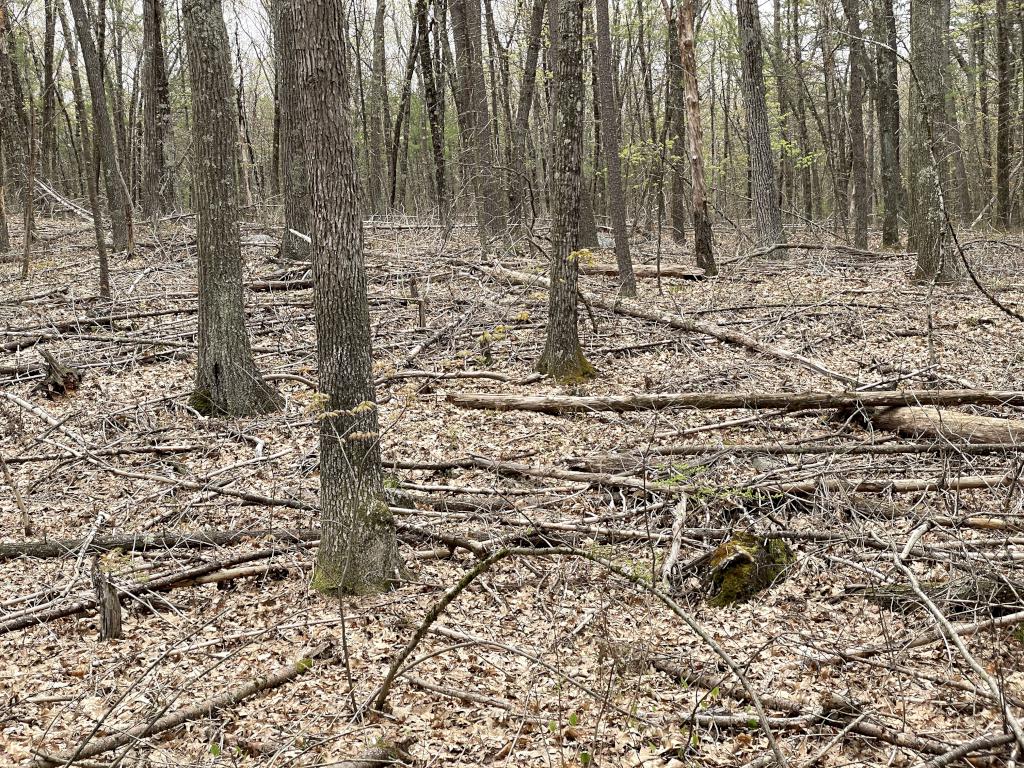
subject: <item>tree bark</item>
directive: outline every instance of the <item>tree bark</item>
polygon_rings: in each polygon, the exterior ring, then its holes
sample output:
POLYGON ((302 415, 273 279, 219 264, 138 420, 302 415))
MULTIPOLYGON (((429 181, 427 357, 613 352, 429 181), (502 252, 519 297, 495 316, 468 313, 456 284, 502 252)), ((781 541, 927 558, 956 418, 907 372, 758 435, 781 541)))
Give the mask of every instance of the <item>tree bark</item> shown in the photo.
POLYGON ((673 241, 682 245, 686 240, 686 213, 688 206, 685 173, 688 136, 685 126, 686 116, 683 67, 680 58, 681 54, 679 37, 678 24, 675 20, 670 20, 667 26, 667 58, 666 71, 668 82, 665 110, 669 143, 668 159, 671 172, 669 215, 673 241))
POLYGON ((691 172, 695 260, 708 276, 716 275, 718 271, 713 254, 713 235, 707 199, 703 160, 703 142, 699 95, 696 73, 696 61, 694 39, 694 20, 695 10, 693 0, 681 0, 677 23, 681 65, 687 112, 686 126, 691 172))
POLYGON ((53 6, 55 0, 44 0, 44 33, 43 56, 42 108, 41 123, 41 146, 40 169, 43 177, 48 180, 55 180, 56 158, 57 150, 55 112, 57 87, 54 76, 54 45, 56 17, 53 6))
POLYGON ((151 216, 173 209, 175 203, 173 168, 169 163, 173 141, 171 133, 172 119, 169 98, 169 89, 163 45, 163 0, 143 0, 143 43, 144 53, 143 78, 145 86, 142 94, 144 126, 143 133, 143 154, 144 158, 142 200, 144 214, 151 216))
POLYGON ((443 83, 440 89, 435 75, 434 62, 431 51, 429 29, 427 14, 427 1, 417 2, 416 22, 419 30, 419 40, 420 74, 424 88, 424 96, 430 133, 432 156, 434 167, 434 183, 435 199, 441 221, 446 223, 450 217, 444 139, 444 122, 443 83))
POLYGON ((893 407, 873 413, 869 419, 875 427, 914 437, 928 437, 961 442, 992 444, 1019 444, 1024 438, 1024 421, 980 416, 945 410, 927 406, 893 407))
POLYGON ((864 72, 865 66, 865 54, 860 25, 860 0, 844 0, 849 42, 848 110, 850 139, 851 171, 853 186, 853 234, 855 247, 865 249, 868 245, 869 196, 865 145, 863 104, 865 97, 864 72))
POLYGON ((947 283, 956 281, 960 275, 959 264, 948 248, 943 185, 948 178, 948 162, 943 151, 942 125, 947 118, 946 101, 949 83, 947 39, 949 28, 949 0, 912 0, 910 26, 912 82, 910 88, 910 126, 911 146, 908 171, 909 205, 908 248, 917 253, 915 280, 947 283))
POLYGON ((619 291, 622 296, 635 297, 637 293, 629 249, 626 209, 621 170, 620 147, 620 111, 614 95, 609 11, 608 0, 595 0, 596 11, 597 63, 598 82, 601 105, 601 136, 604 150, 608 199, 608 210, 614 236, 616 260, 619 267, 620 282, 619 291))
POLYGON ((481 41, 481 17, 479 0, 450 0, 455 47, 458 87, 463 96, 456 101, 460 106, 460 127, 464 137, 464 146, 469 158, 469 166, 474 192, 481 246, 487 252, 491 239, 508 237, 505 208, 491 140, 491 119, 484 78, 481 41))
POLYGON ((882 244, 887 247, 898 246, 900 242, 899 227, 899 214, 903 196, 900 169, 900 112, 899 108, 897 34, 893 0, 874 0, 875 26, 882 45, 876 46, 876 84, 875 99, 879 131, 879 159, 883 198, 882 244))
POLYGON ((740 44, 740 52, 751 178, 751 189, 758 244, 765 246, 785 241, 775 175, 764 79, 760 18, 755 0, 737 0, 737 16, 740 44))
POLYGON ((1010 21, 1006 0, 996 0, 995 20, 996 30, 996 63, 997 71, 996 100, 997 104, 995 177, 996 197, 996 221, 999 226, 1006 227, 1009 223, 1011 203, 1010 198, 1010 138, 1012 127, 1010 100, 1011 89, 1009 31, 1010 21))
POLYGON ((293 0, 274 0, 272 5, 279 112, 279 145, 281 179, 284 199, 284 228, 279 254, 284 259, 304 260, 309 258, 310 246, 305 240, 292 234, 292 230, 309 235, 311 226, 310 213, 311 201, 306 164, 306 155, 299 109, 297 61, 295 54, 296 36, 295 10, 293 0))
POLYGON ((302 121, 312 196, 314 295, 320 387, 326 397, 320 427, 322 535, 312 585, 321 591, 359 594, 384 590, 400 577, 402 569, 393 520, 384 499, 378 419, 372 368, 371 339, 363 249, 359 191, 351 129, 346 111, 339 106, 348 102, 349 84, 343 56, 349 41, 342 5, 330 0, 295 0, 299 33, 296 39, 302 121))
POLYGON ((582 33, 584 0, 558 0, 558 26, 557 65, 555 73, 556 102, 552 152, 554 193, 552 217, 552 245, 547 326, 545 347, 536 367, 538 371, 564 382, 579 381, 592 377, 595 371, 583 355, 578 334, 578 252, 573 249, 578 236, 581 180, 580 174, 583 120, 583 62, 582 33))
POLYGON ((199 272, 198 359, 195 391, 190 401, 200 412, 239 416, 269 412, 281 407, 278 395, 263 381, 255 364, 244 321, 237 185, 238 129, 231 75, 229 44, 220 0, 187 0, 183 6, 184 26, 193 109, 193 151, 195 155, 193 190, 199 220, 197 233, 199 272))
POLYGON ((529 178, 529 166, 526 156, 531 112, 536 90, 536 72, 540 49, 546 0, 534 0, 531 14, 528 44, 523 67, 523 75, 512 134, 511 177, 509 188, 509 206, 510 218, 519 226, 523 226, 526 219, 524 207, 524 199, 529 178))
POLYGON ((113 194, 108 203, 113 234, 113 246, 115 251, 134 251, 133 212, 129 193, 121 169, 114 126, 107 99, 104 69, 83 0, 69 0, 77 36, 80 45, 92 102, 97 147, 100 155, 107 188, 113 194))

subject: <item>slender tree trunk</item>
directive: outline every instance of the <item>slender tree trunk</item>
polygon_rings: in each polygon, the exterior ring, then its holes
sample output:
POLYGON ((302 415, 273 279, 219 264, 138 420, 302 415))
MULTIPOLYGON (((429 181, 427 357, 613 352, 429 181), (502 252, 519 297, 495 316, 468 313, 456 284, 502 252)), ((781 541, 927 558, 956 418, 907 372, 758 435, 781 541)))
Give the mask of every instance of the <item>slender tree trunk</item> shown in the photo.
POLYGON ((602 116, 601 135, 604 148, 608 197, 608 210, 614 236, 616 260, 619 273, 619 293, 628 297, 636 296, 637 290, 629 249, 625 199, 622 179, 619 141, 620 131, 620 111, 615 99, 612 66, 612 57, 608 0, 595 0, 596 11, 597 67, 602 116))
POLYGON ((920 281, 953 282, 959 277, 958 265, 948 247, 943 185, 948 178, 948 163, 942 152, 943 145, 942 124, 947 117, 946 100, 949 83, 947 38, 949 19, 949 0, 912 0, 910 29, 912 83, 910 87, 910 149, 908 177, 909 197, 908 247, 917 253, 915 279, 920 281))
POLYGON ((482 247, 488 251, 490 239, 508 237, 505 208, 491 141, 491 120, 483 71, 481 39, 481 17, 479 0, 451 0, 451 8, 459 88, 462 92, 460 122, 469 159, 475 194, 477 215, 482 247))
POLYGON ((109 273, 109 265, 102 207, 99 200, 98 181, 98 169, 95 165, 96 154, 89 125, 89 117, 86 106, 79 68, 77 51, 69 23, 62 2, 57 2, 57 8, 62 30, 66 43, 66 48, 72 80, 72 91, 80 137, 80 153, 85 170, 86 184, 97 250, 99 270, 99 294, 106 298, 110 296, 109 273))
POLYGON ((53 7, 54 0, 44 0, 43 86, 42 91, 41 143, 40 171, 47 180, 56 180, 56 155, 57 151, 56 134, 56 84, 54 76, 54 45, 56 16, 53 7))
POLYGON ((6 152, 4 144, 4 126, 0 121, 0 262, 8 259, 7 255, 11 247, 9 231, 7 220, 6 195, 7 178, 6 169, 6 152))
POLYGON ((220 0, 186 0, 183 9, 193 110, 194 196, 199 218, 197 235, 199 271, 198 357, 196 387, 190 402, 201 412, 239 416, 270 412, 280 407, 281 399, 262 379, 254 361, 245 326, 242 286, 242 269, 238 216, 237 162, 238 154, 238 128, 231 74, 229 44, 220 0))
POLYGON ((168 150, 172 141, 170 133, 172 124, 169 99, 169 89, 163 45, 163 0, 143 0, 143 43, 144 53, 143 78, 145 86, 142 93, 143 105, 143 169, 142 200, 144 215, 151 216, 174 208, 173 168, 169 166, 168 150))
POLYGON ((688 205, 685 173, 687 149, 686 110, 686 98, 684 94, 684 80, 679 37, 679 24, 669 22, 667 33, 667 55, 666 72, 668 80, 665 115, 670 142, 669 165, 671 172, 671 195, 669 213, 673 241, 681 245, 686 242, 686 229, 685 222, 688 205))
POLYGON ((540 49, 546 0, 534 0, 531 15, 528 42, 523 68, 523 75, 512 133, 511 180, 509 187, 509 206, 510 218, 519 226, 525 224, 524 198, 528 188, 530 164, 527 163, 527 145, 530 121, 530 115, 536 91, 536 72, 540 49))
POLYGON ((306 166, 306 155, 300 113, 299 83, 297 70, 295 5, 293 0, 275 0, 272 7, 276 48, 276 63, 279 117, 280 166, 284 201, 284 229, 279 254, 283 259, 308 259, 310 251, 309 243, 293 234, 293 230, 308 235, 311 227, 311 197, 306 166))
POLYGON ((21 81, 17 60, 17 48, 7 0, 0 0, 0 119, 4 124, 4 138, 9 171, 13 174, 17 173, 16 185, 19 189, 24 184, 24 171, 27 166, 25 155, 27 144, 27 117, 25 113, 25 100, 22 92, 21 81))
POLYGON ((858 248, 866 249, 868 244, 868 219, 870 206, 865 148, 863 103, 865 98, 864 73, 865 67, 865 55, 860 24, 860 0, 843 0, 848 24, 849 57, 848 111, 850 131, 851 171, 853 186, 853 225, 854 245, 858 248))
POLYGON ((32 241, 34 240, 35 221, 34 212, 35 172, 37 151, 36 150, 35 109, 30 99, 27 106, 27 111, 29 119, 28 142, 26 149, 26 168, 25 177, 26 181, 23 191, 23 256, 21 274, 21 280, 27 280, 29 273, 32 241))
POLYGON ((370 162, 368 186, 371 212, 380 213, 384 211, 384 191, 387 185, 386 168, 385 137, 390 130, 389 107, 389 93, 386 67, 385 28, 386 0, 377 0, 374 18, 369 113, 369 154, 370 162))
POLYGON ((996 157, 995 161, 996 221, 999 226, 1006 227, 1009 223, 1011 202, 1010 201, 1010 141, 1012 126, 1010 103, 1011 88, 1009 30, 1011 22, 1008 13, 1006 0, 996 0, 995 24, 996 28, 996 60, 997 74, 996 97, 996 157))
POLYGON ((424 87, 424 94, 431 140, 432 157, 434 166, 434 186, 436 203, 441 220, 447 223, 449 216, 449 200, 444 142, 443 86, 440 90, 435 75, 434 63, 431 51, 427 10, 427 2, 420 0, 416 8, 416 21, 419 31, 420 74, 424 87))
POLYGON ((740 55, 747 129, 753 205, 758 244, 765 246, 785 241, 777 192, 764 81, 760 22, 756 0, 737 0, 737 15, 740 43, 740 55))
POLYGON ((348 28, 339 4, 330 0, 295 0, 299 33, 296 39, 303 130, 308 157, 312 201, 314 286, 320 389, 326 397, 320 425, 320 459, 322 531, 312 585, 323 592, 361 594, 385 590, 403 575, 393 520, 384 499, 378 419, 372 366, 371 339, 363 249, 359 191, 350 121, 336 105, 347 100, 349 85, 342 52, 348 41, 348 28))
POLYGON ((92 102, 97 146, 100 154, 107 187, 112 196, 108 203, 113 233, 114 251, 134 251, 133 213, 130 196, 121 172, 114 126, 107 101, 103 62, 99 54, 83 0, 69 0, 73 18, 86 72, 92 102))
POLYGON ((582 36, 584 0, 558 0, 558 36, 557 47, 555 128, 552 151, 554 167, 554 196, 552 216, 552 245, 548 315, 545 348, 537 364, 537 370, 563 382, 581 381, 594 375, 594 369, 583 355, 578 334, 577 289, 579 264, 577 253, 574 249, 579 225, 583 115, 582 36))
POLYGON ((703 159, 703 141, 694 39, 694 20, 695 10, 693 0, 682 0, 679 9, 677 23, 687 114, 686 123, 693 195, 694 246, 697 266, 705 270, 706 275, 712 276, 718 273, 713 254, 713 238, 710 214, 708 208, 703 159))
POLYGON ((874 0, 875 24, 881 44, 876 49, 877 64, 876 71, 876 96, 875 100, 879 127, 879 145, 883 206, 882 244, 887 247, 898 246, 900 241, 899 228, 899 216, 903 195, 900 171, 900 116, 897 74, 898 57, 897 48, 898 42, 893 0, 874 0))
MULTIPOLYGON (((398 111, 394 124, 389 155, 389 178, 390 182, 388 192, 389 208, 395 209, 400 196, 399 189, 399 160, 403 140, 407 134, 413 79, 419 44, 418 26, 413 24, 411 28, 409 48, 398 111)), ((419 4, 426 0, 418 0, 419 4)))

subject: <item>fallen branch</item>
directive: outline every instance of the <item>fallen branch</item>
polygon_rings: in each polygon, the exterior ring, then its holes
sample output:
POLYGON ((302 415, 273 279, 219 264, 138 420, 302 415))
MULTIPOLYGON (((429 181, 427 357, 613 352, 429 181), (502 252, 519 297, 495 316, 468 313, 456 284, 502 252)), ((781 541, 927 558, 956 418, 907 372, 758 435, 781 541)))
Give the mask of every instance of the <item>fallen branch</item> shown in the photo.
MULTIPOLYGON (((552 394, 535 396, 479 393, 448 393, 446 400, 459 407, 503 411, 517 410, 555 414, 602 411, 623 412, 661 410, 670 408, 723 409, 826 409, 860 407, 885 407, 911 405, 960 405, 965 404, 1024 405, 1024 391, 946 390, 892 390, 890 391, 785 393, 781 392, 759 392, 665 393, 590 397, 552 394)), ((1002 442, 996 439, 985 442, 1002 442)))
POLYGON ((989 417, 944 410, 924 406, 942 403, 921 401, 920 405, 912 407, 898 407, 877 411, 869 417, 875 427, 914 437, 924 437, 990 444, 1003 444, 1012 445, 1024 443, 1024 420, 989 417))
POLYGON ((333 660, 331 645, 322 644, 305 653, 294 662, 267 676, 254 679, 247 683, 161 717, 151 722, 138 725, 116 734, 81 745, 73 752, 52 754, 37 752, 39 760, 44 765, 69 765, 78 760, 85 759, 116 749, 125 745, 169 730, 191 720, 212 716, 216 712, 236 705, 260 693, 277 688, 297 678, 313 668, 315 660, 323 660, 329 663, 333 660))

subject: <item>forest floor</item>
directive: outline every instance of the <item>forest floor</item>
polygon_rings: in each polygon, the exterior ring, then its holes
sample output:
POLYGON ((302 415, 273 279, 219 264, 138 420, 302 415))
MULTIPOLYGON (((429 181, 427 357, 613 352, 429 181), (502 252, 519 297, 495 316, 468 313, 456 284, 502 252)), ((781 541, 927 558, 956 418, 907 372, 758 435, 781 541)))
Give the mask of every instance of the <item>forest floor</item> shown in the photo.
MULTIPOLYGON (((1023 579, 1024 522, 1020 484, 981 490, 859 494, 831 488, 789 499, 760 491, 773 481, 824 478, 939 480, 1020 470, 1016 455, 966 453, 754 455, 716 449, 735 444, 909 442, 830 412, 676 410, 562 415, 460 409, 444 399, 451 392, 611 394, 670 392, 839 390, 837 383, 764 354, 594 307, 580 312, 583 345, 599 376, 568 389, 531 375, 544 340, 546 292, 486 276, 466 230, 372 228, 365 237, 383 451, 406 509, 396 509, 409 580, 391 593, 339 601, 309 590, 312 546, 262 535, 214 548, 165 548, 91 555, 82 545, 61 557, 4 557, 0 565, 0 765, 30 764, 44 754, 64 761, 83 745, 148 723, 282 669, 324 642, 337 650, 284 684, 151 737, 140 735, 85 762, 91 765, 342 765, 380 744, 401 743, 419 766, 731 766, 770 763, 766 724, 790 766, 919 765, 980 736, 1006 733, 1004 708, 919 601, 868 599, 864 585, 907 585, 900 552, 922 584, 1023 579), (796 555, 783 578, 745 604, 711 607, 693 565, 724 539, 728 529, 784 533, 796 555), (395 682, 386 711, 355 718, 427 612, 478 560, 462 546, 444 547, 443 537, 566 545, 615 564, 634 580, 580 557, 517 557, 496 563, 449 606, 410 657, 421 661, 395 682), (106 571, 121 590, 198 567, 207 577, 182 580, 159 596, 139 588, 125 602, 122 640, 99 641, 90 575, 94 567, 106 571), (641 465, 613 471, 660 485, 655 490, 545 476, 548 470, 595 465, 608 452, 641 455, 641 465), (654 584, 728 653, 761 697, 770 719, 764 724, 719 655, 650 590, 654 584), (536 476, 485 467, 481 458, 533 466, 536 476), (655 447, 707 446, 706 455, 660 456, 655 447), (662 579, 675 524, 680 566, 662 579), (424 372, 499 374, 492 378, 439 378, 424 372), (427 299, 423 329, 409 279, 427 299), (978 515, 999 522, 984 528, 958 522, 978 515)), ((112 257, 113 304, 98 304, 92 237, 83 221, 42 219, 29 281, 19 282, 20 264, 0 264, 0 326, 8 352, 0 364, 0 446, 14 482, 0 485, 0 536, 5 544, 135 533, 300 530, 318 526, 317 400, 306 383, 317 371, 310 289, 246 290, 248 325, 258 364, 286 397, 284 411, 255 419, 205 419, 188 407, 197 323, 194 219, 138 227, 139 254, 112 257), (85 373, 78 391, 48 399, 39 389, 43 349, 85 373)), ((820 361, 868 386, 1024 389, 1024 350, 1019 322, 1001 312, 970 282, 934 289, 910 283, 911 256, 789 250, 782 258, 744 258, 742 247, 722 238, 722 276, 706 281, 640 279, 640 306, 720 324, 820 361)), ((1024 638, 1007 624, 962 632, 970 656, 997 681, 1012 713, 1024 713, 1024 638)), ((1013 307, 1024 301, 1022 241, 976 234, 965 237, 972 266, 988 290, 1013 307)), ((250 225, 242 230, 248 282, 301 279, 303 270, 276 262, 276 233, 250 225)), ((1024 610, 1017 599, 940 603, 956 626, 1024 610)), ((615 277, 584 276, 583 290, 613 299, 615 277)), ((974 764, 1003 765, 1011 752, 1003 746, 973 751, 974 764)), ((636 262, 654 264, 655 242, 636 237, 636 262)), ((502 265, 542 275, 543 259, 535 255, 502 265)), ((663 264, 688 265, 688 250, 664 244, 663 264)), ((1010 417, 1019 408, 960 408, 1010 417)))

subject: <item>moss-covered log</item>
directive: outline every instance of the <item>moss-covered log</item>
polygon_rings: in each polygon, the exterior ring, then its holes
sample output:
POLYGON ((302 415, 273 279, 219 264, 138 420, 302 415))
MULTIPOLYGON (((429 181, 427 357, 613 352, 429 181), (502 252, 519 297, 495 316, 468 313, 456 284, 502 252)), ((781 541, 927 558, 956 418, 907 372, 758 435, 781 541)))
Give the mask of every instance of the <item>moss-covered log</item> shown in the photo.
POLYGON ((710 556, 704 576, 709 604, 722 607, 745 601, 777 581, 794 559, 792 551, 782 539, 759 537, 749 533, 742 532, 736 534, 715 549, 710 556))

